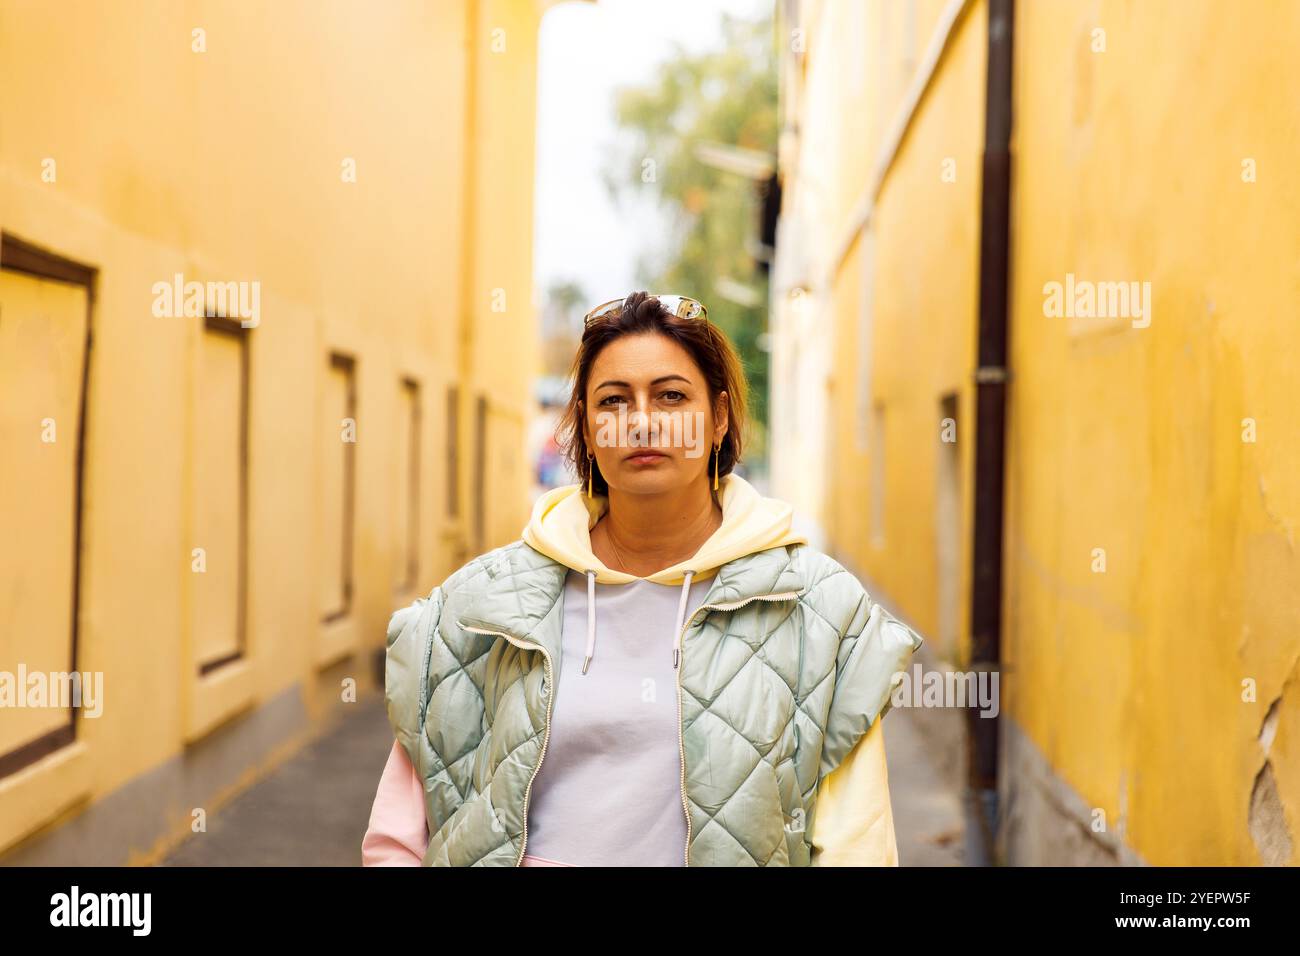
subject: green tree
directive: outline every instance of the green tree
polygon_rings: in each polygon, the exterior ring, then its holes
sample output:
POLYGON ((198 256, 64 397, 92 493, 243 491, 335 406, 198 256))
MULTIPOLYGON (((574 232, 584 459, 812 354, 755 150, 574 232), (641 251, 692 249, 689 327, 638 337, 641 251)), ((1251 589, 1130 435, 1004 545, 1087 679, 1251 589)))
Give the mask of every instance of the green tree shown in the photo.
POLYGON ((642 200, 648 191, 667 213, 675 228, 637 262, 638 285, 651 291, 678 292, 697 297, 709 307, 709 318, 725 330, 739 351, 750 382, 753 419, 749 461, 765 458, 768 390, 768 354, 760 345, 765 339, 768 298, 767 278, 752 254, 759 237, 761 179, 709 161, 709 153, 730 152, 744 159, 774 162, 778 129, 778 85, 771 19, 747 20, 722 14, 722 48, 699 54, 677 48, 650 84, 620 90, 616 102, 618 122, 630 135, 625 152, 612 156, 604 178, 614 197, 642 200))
POLYGON ((580 284, 572 280, 552 280, 544 294, 541 315, 542 361, 543 374, 554 376, 565 376, 569 372, 581 333, 581 317, 589 307, 587 294, 580 284))

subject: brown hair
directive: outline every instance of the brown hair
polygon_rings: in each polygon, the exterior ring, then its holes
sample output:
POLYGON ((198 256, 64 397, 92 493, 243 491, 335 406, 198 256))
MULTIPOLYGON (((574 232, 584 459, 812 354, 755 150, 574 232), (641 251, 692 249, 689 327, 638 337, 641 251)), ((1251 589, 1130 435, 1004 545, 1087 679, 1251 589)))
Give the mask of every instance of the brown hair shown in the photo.
POLYGON ((673 315, 654 297, 642 290, 628 295, 620 309, 592 321, 584 330, 571 371, 572 388, 564 411, 557 426, 557 438, 565 457, 576 471, 585 490, 592 469, 593 493, 606 494, 609 488, 593 459, 589 460, 583 425, 584 402, 591 369, 597 356, 611 342, 624 335, 653 333, 665 336, 685 349, 703 373, 708 389, 711 408, 716 409, 718 395, 725 390, 728 396, 728 430, 721 443, 717 465, 719 476, 729 474, 740 460, 747 402, 747 384, 739 357, 727 336, 713 323, 704 319, 686 319, 673 315))

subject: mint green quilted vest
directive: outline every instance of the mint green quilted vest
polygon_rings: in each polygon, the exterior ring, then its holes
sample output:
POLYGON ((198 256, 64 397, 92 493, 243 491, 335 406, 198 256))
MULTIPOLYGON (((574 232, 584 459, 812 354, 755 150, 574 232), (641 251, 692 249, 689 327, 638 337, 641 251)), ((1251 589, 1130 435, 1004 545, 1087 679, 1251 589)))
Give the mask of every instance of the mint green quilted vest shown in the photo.
MULTIPOLYGON (((859 738, 889 708, 891 682, 923 640, 872 601, 855 578, 831 558, 804 544, 753 553, 719 567, 702 605, 687 619, 678 674, 681 724, 683 812, 689 824, 683 862, 691 866, 808 865, 819 782, 845 759, 859 738)), ((553 694, 561 665, 562 602, 567 568, 518 540, 469 562, 424 598, 393 614, 387 632, 385 705, 395 734, 423 782, 430 841, 422 862, 425 866, 519 865, 526 850, 528 793, 546 749, 553 694)))

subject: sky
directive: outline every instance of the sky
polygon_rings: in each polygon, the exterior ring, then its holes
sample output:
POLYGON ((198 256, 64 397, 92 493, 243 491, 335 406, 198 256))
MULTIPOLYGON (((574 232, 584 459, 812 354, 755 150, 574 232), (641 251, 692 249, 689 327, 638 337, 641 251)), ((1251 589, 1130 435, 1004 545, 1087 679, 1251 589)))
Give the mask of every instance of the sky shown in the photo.
POLYGON ((621 207, 609 196, 601 176, 605 156, 618 136, 614 113, 614 96, 617 86, 645 83, 674 51, 674 41, 693 51, 716 48, 721 41, 720 22, 723 12, 755 18, 772 9, 773 0, 600 0, 562 3, 546 12, 542 25, 539 57, 536 215, 534 251, 535 297, 540 307, 545 289, 554 281, 569 279, 579 282, 595 305, 634 290, 636 260, 649 250, 663 226, 652 204, 621 207))

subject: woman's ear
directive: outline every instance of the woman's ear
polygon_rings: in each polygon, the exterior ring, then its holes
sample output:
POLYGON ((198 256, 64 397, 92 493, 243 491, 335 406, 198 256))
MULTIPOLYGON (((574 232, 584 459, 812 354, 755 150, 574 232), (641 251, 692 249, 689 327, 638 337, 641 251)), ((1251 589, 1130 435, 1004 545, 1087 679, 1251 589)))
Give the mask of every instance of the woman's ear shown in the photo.
POLYGON ((585 401, 579 400, 577 404, 578 412, 578 416, 581 423, 581 432, 586 450, 590 453, 593 443, 591 439, 589 424, 586 413, 585 401))
POLYGON ((714 417, 715 421, 713 445, 718 447, 729 431, 729 396, 725 390, 719 393, 715 404, 714 417))

